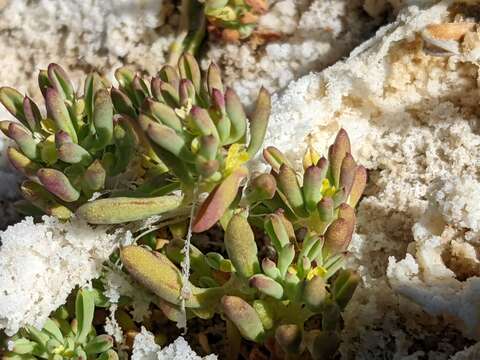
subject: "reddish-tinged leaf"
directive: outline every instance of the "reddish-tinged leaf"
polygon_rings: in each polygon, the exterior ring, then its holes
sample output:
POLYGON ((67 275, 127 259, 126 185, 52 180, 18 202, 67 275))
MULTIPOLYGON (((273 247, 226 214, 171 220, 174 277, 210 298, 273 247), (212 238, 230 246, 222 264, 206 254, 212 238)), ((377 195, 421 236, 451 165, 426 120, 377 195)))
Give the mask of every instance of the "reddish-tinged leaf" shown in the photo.
POLYGON ((233 172, 233 173, 226 178, 214 189, 203 203, 198 211, 193 224, 192 231, 197 233, 205 231, 209 229, 222 217, 236 197, 238 190, 243 179, 248 175, 248 171, 245 167, 241 167, 233 172))

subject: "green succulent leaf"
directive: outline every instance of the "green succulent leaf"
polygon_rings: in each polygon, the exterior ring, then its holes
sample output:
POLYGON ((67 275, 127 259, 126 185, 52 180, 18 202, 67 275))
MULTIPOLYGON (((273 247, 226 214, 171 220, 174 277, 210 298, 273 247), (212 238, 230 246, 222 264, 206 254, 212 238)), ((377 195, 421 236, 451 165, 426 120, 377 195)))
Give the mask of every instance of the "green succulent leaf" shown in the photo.
POLYGON ((224 315, 236 326, 240 333, 245 339, 257 342, 261 342, 263 340, 265 333, 262 323, 255 309, 245 301, 239 297, 233 296, 223 296, 221 300, 221 305, 224 315))
POLYGON ((77 200, 81 196, 78 190, 74 188, 70 181, 65 174, 60 171, 55 169, 46 168, 42 168, 37 171, 37 175, 40 182, 47 190, 62 200, 66 202, 73 202, 77 200))
POLYGON ((93 119, 93 123, 95 127, 96 133, 96 143, 94 149, 98 151, 104 148, 111 143, 113 136, 113 104, 110 95, 107 90, 100 90, 94 95, 93 119))
POLYGON ((23 110, 26 121, 30 130, 34 132, 40 132, 40 124, 42 120, 42 116, 38 107, 32 99, 25 95, 23 102, 23 110))
POLYGON ((248 170, 244 167, 240 167, 222 181, 210 194, 200 207, 193 222, 192 231, 195 232, 202 232, 207 230, 213 226, 224 214, 235 199, 242 180, 248 175, 248 170))
POLYGON ((12 147, 7 148, 7 156, 10 162, 13 166, 16 169, 28 178, 31 179, 35 179, 37 178, 36 174, 40 167, 39 165, 31 160, 16 149, 12 147))
POLYGON ((196 93, 199 94, 201 89, 201 74, 200 69, 197 62, 193 56, 188 53, 184 53, 180 58, 178 64, 179 71, 181 77, 185 79, 189 79, 193 84, 195 88, 196 93))
POLYGON ((237 214, 232 217, 226 229, 224 241, 226 250, 229 258, 231 260, 236 271, 239 275, 246 279, 259 272, 260 269, 257 256, 257 247, 253 232, 247 220, 244 216, 237 214))
POLYGON ((225 102, 226 112, 230 120, 231 124, 231 130, 229 139, 225 142, 228 144, 233 143, 240 141, 245 137, 247 126, 247 117, 245 113, 244 109, 238 96, 231 88, 227 88, 225 92, 225 102))
POLYGON ((280 300, 283 298, 284 290, 281 284, 277 282, 271 278, 265 275, 261 274, 257 274, 252 276, 249 280, 249 285, 262 293, 271 297, 275 299, 280 300))
POLYGON ((24 125, 28 126, 24 113, 23 108, 23 95, 16 90, 12 88, 8 87, 2 87, 0 90, 0 101, 7 110, 24 125))
POLYGON ((32 133, 28 129, 17 123, 13 122, 9 124, 8 131, 8 136, 16 142, 20 148, 24 155, 33 160, 37 159, 39 155, 39 151, 37 142, 34 138, 32 133))
POLYGON ((360 277, 357 273, 347 269, 340 271, 337 276, 333 284, 333 295, 335 300, 340 307, 344 309, 352 297, 355 290, 360 282, 360 277))
POLYGON ((76 215, 92 224, 118 224, 145 219, 151 216, 157 215, 177 209, 180 205, 183 198, 175 195, 167 195, 158 197, 144 198, 116 197, 94 200, 83 205, 78 208, 76 215))
POLYGON ((95 354, 99 354, 105 352, 111 348, 112 348, 113 344, 113 339, 111 336, 105 335, 99 335, 94 338, 88 342, 84 348, 87 355, 95 354))
POLYGON ((333 182, 334 186, 338 188, 340 184, 340 179, 341 167, 344 159, 347 154, 351 152, 350 141, 348 135, 344 129, 341 129, 338 133, 334 142, 329 149, 329 161, 331 169, 331 175, 333 182))
POLYGON ((360 199, 366 186, 367 180, 367 169, 362 166, 358 166, 355 171, 354 179, 351 188, 349 197, 348 202, 350 206, 355 207, 360 199))
POLYGON ((282 152, 276 148, 272 146, 268 146, 270 147, 265 148, 263 152, 263 156, 265 160, 271 166, 274 173, 279 173, 280 171, 281 166, 285 164, 287 166, 290 168, 293 168, 289 161, 288 160, 282 152))
POLYGON ((77 324, 76 342, 81 344, 85 343, 88 335, 92 329, 92 324, 94 313, 95 307, 94 298, 94 294, 88 290, 80 289, 77 294, 75 305, 75 313, 77 321, 78 326, 77 324))
POLYGON ((72 100, 74 96, 74 90, 70 80, 67 74, 63 68, 56 64, 51 63, 48 67, 48 70, 47 70, 49 82, 56 90, 60 94, 62 98, 68 100, 72 100))
POLYGON ((71 119, 70 114, 62 96, 56 89, 52 88, 48 88, 46 91, 45 97, 47 109, 49 115, 53 120, 57 129, 64 131, 72 138, 73 142, 77 143, 78 139, 77 134, 71 119))
MULTIPOLYGON (((180 272, 174 264, 164 255, 160 253, 153 253, 139 246, 127 246, 122 249, 121 254, 122 262, 130 274, 138 281, 157 295, 164 300, 175 305, 179 305, 181 301, 182 277, 180 272)), ((192 291, 191 296, 184 301, 187 308, 204 308, 216 300, 221 292, 218 288, 200 289, 190 284, 192 291)))
POLYGON ((64 342, 64 338, 61 331, 60 327, 58 326, 56 322, 49 318, 45 322, 44 326, 43 331, 46 332, 56 339, 59 343, 63 343, 64 342))
POLYGON ((266 89, 262 88, 260 91, 258 96, 255 110, 250 120, 250 141, 248 146, 247 151, 250 157, 253 158, 255 154, 259 151, 263 143, 264 138, 266 133, 268 122, 271 110, 271 101, 270 96, 266 89))

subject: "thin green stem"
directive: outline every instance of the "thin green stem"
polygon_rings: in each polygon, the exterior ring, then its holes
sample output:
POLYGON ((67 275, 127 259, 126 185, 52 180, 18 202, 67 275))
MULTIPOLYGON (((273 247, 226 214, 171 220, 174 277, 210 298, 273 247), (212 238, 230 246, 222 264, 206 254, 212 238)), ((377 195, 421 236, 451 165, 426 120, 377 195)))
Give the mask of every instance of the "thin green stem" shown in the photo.
POLYGON ((202 6, 194 0, 182 0, 180 8, 180 19, 177 37, 171 45, 168 63, 174 67, 177 63, 182 53, 187 52, 195 55, 203 40, 205 35, 206 25, 206 18, 202 6), (195 21, 198 21, 198 25, 193 33, 189 37, 189 33, 195 29, 193 29, 195 21), (195 7, 200 7, 200 9, 195 9, 195 7))

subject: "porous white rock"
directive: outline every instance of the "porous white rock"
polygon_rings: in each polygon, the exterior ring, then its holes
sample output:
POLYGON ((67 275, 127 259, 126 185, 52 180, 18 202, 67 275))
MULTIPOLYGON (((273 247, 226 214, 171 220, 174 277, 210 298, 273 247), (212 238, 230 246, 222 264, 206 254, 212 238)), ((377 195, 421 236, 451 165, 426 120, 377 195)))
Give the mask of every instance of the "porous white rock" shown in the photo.
POLYGON ((1 85, 14 86, 35 96, 39 93, 36 83, 37 70, 44 68, 51 62, 57 62, 74 73, 72 78, 77 79, 83 73, 93 67, 108 74, 119 66, 130 64, 154 73, 163 62, 174 35, 173 27, 177 20, 176 16, 170 16, 174 9, 170 0, 99 0, 76 1, 48 0, 12 0, 7 3, 0 13, 0 49, 3 55, 0 70, 1 85))
POLYGON ((132 355, 132 360, 203 360, 215 360, 218 358, 214 355, 208 355, 202 358, 193 351, 183 337, 178 337, 173 343, 162 349, 155 342, 153 334, 151 333, 142 326, 141 332, 135 336, 132 355))
POLYGON ((444 317, 446 321, 450 321, 462 329, 465 335, 472 338, 479 338, 480 334, 480 277, 472 276, 463 281, 458 280, 454 271, 450 270, 442 259, 442 254, 449 244, 444 240, 433 234, 429 233, 426 239, 420 240, 424 232, 428 231, 419 223, 414 226, 414 237, 418 242, 415 249, 418 259, 408 253, 404 259, 397 262, 394 257, 390 257, 387 272, 387 276, 394 290, 418 304, 430 315, 444 317))
POLYGON ((32 218, 28 217, 18 224, 9 227, 4 231, 0 232, 0 304, 0 329, 4 329, 7 335, 14 335, 22 326, 31 325, 41 329, 51 312, 63 305, 71 291, 77 286, 83 287, 101 274, 102 264, 109 256, 117 244, 117 235, 107 234, 104 228, 98 227, 94 229, 85 223, 80 221, 62 222, 54 218, 45 216, 41 223, 34 223, 32 218))
POLYGON ((157 360, 157 355, 161 348, 158 344, 155 343, 155 339, 153 334, 147 330, 142 325, 141 332, 136 335, 134 339, 132 354, 132 360, 157 360))

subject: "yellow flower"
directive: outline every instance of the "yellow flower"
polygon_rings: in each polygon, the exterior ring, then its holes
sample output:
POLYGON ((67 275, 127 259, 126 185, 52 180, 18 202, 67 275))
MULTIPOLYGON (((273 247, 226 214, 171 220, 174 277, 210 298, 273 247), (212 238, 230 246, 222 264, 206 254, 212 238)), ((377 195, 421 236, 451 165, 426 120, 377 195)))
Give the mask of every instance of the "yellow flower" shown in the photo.
POLYGON ((321 192, 323 196, 329 197, 333 197, 333 195, 335 195, 337 188, 336 190, 335 186, 331 185, 328 179, 326 178, 325 178, 322 183, 322 187, 321 192))
POLYGON ((226 155, 224 174, 226 176, 232 173, 236 169, 238 168, 249 160, 249 156, 242 144, 232 144, 228 150, 227 157, 226 155))
POLYGON ((317 266, 309 270, 309 271, 306 277, 308 279, 306 280, 311 280, 313 277, 318 276, 323 276, 327 273, 326 269, 321 266, 317 266))

